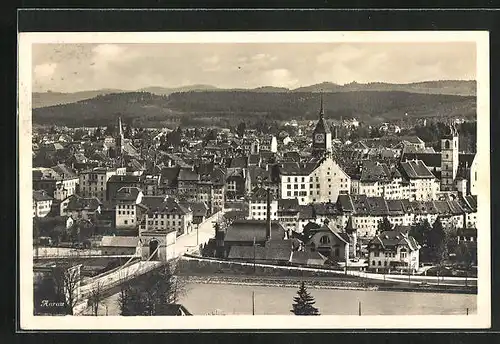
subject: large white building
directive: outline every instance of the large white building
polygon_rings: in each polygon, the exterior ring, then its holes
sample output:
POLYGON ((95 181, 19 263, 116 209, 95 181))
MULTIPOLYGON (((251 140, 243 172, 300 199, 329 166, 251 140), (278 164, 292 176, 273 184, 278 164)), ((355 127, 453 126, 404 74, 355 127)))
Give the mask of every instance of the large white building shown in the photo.
POLYGON ((173 199, 160 196, 143 196, 140 205, 144 210, 144 217, 140 226, 139 232, 145 231, 149 232, 154 231, 164 231, 168 232, 176 230, 177 236, 190 233, 194 230, 193 221, 193 214, 192 210, 173 199))
POLYGON ((337 163, 333 160, 331 156, 326 156, 318 160, 306 163, 282 163, 280 169, 280 193, 281 199, 298 199, 299 204, 319 203, 328 201, 335 202, 339 194, 349 194, 351 187, 350 178, 337 163))
POLYGON ((397 166, 387 166, 387 164, 374 161, 365 161, 362 166, 360 172, 351 177, 351 194, 365 195, 369 197, 382 197, 389 200, 405 199, 412 200, 436 200, 439 192, 439 181, 421 160, 411 160, 402 162, 397 166))

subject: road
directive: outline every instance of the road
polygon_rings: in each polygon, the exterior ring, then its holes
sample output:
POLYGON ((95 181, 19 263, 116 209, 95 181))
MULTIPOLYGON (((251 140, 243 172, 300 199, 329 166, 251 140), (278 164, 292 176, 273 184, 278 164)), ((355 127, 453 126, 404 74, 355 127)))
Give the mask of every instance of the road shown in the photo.
POLYGON ((357 276, 368 279, 387 281, 400 282, 412 284, 420 284, 425 283, 430 285, 434 285, 465 286, 465 285, 472 286, 477 286, 477 278, 451 277, 446 277, 440 276, 439 278, 435 276, 429 276, 413 275, 403 274, 399 275, 395 274, 389 274, 371 273, 359 271, 348 271, 349 275, 357 276))
POLYGON ((214 237, 214 232, 213 223, 226 212, 232 209, 226 209, 213 215, 202 223, 198 225, 197 229, 193 230, 191 233, 177 237, 175 247, 176 256, 181 256, 186 253, 190 253, 198 249, 200 244, 204 244, 214 237))

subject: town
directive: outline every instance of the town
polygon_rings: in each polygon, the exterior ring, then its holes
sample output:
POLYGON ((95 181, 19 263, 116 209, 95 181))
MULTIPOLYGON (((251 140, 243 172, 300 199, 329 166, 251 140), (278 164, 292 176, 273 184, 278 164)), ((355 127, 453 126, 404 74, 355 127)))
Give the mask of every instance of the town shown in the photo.
POLYGON ((393 275, 405 280, 411 275, 419 286, 435 284, 435 280, 418 280, 420 276, 443 276, 461 277, 472 286, 477 273, 477 222, 478 166, 475 151, 475 122, 456 118, 440 121, 420 120, 405 126, 402 122, 368 125, 353 118, 329 119, 321 93, 317 96, 317 119, 313 121, 282 120, 273 130, 255 129, 242 122, 231 128, 209 127, 138 128, 122 124, 122 118, 116 114, 114 124, 104 127, 33 126, 33 227, 35 278, 52 270, 64 257, 68 271, 77 265, 80 289, 71 306, 76 307, 78 299, 90 299, 90 286, 85 297, 85 279, 91 280, 143 262, 152 263, 138 273, 145 273, 183 255, 191 259, 214 260, 244 264, 323 269, 344 272, 363 272, 386 277, 393 275), (473 145, 464 145, 461 140, 466 134, 473 145), (435 138, 430 141, 423 140, 418 133, 435 138))

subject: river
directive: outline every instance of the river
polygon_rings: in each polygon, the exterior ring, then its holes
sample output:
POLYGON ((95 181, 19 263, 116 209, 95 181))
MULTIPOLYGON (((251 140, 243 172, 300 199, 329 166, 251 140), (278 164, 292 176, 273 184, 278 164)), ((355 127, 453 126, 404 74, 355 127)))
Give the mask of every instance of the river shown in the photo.
MULTIPOLYGON (((469 314, 475 314, 477 310, 477 295, 463 294, 381 291, 349 290, 309 288, 309 292, 316 299, 316 305, 322 315, 358 315, 359 302, 361 302, 361 315, 465 315, 468 309, 469 314)), ((191 283, 186 286, 187 291, 180 302, 194 315, 218 314, 233 315, 252 315, 252 292, 254 293, 255 315, 285 315, 290 314, 291 304, 297 291, 297 287, 256 286, 240 285, 191 283)), ((118 296, 117 294, 105 299, 108 315, 120 315, 117 303, 118 296)), ((99 313, 105 315, 105 305, 99 313)))

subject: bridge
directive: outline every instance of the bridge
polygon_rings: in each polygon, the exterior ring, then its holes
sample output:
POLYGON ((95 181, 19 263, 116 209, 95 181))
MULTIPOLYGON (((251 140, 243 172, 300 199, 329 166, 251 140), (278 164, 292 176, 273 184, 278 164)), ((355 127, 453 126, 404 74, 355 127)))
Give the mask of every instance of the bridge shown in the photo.
MULTIPOLYGON (((80 284, 78 293, 79 297, 79 301, 74 308, 74 314, 81 314, 89 308, 88 300, 94 290, 98 288, 100 293, 105 294, 116 289, 124 283, 132 280, 140 276, 160 268, 164 266, 168 261, 154 260, 160 248, 159 245, 149 256, 146 260, 136 260, 141 257, 140 254, 114 256, 96 255, 98 250, 89 250, 86 255, 81 253, 77 254, 70 249, 64 252, 58 252, 61 254, 56 258, 114 258, 118 257, 122 258, 127 257, 128 261, 122 265, 97 276, 82 280, 80 284)), ((187 253, 191 253, 197 250, 200 244, 205 244, 214 235, 213 222, 230 209, 215 214, 198 225, 196 230, 188 234, 177 237, 173 248, 174 252, 173 257, 169 261, 177 258, 187 253)), ((40 256, 40 249, 38 259, 54 259, 55 257, 50 255, 48 251, 40 256)))

